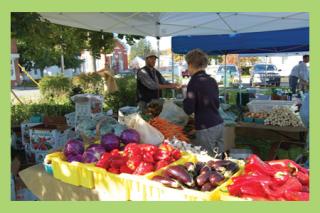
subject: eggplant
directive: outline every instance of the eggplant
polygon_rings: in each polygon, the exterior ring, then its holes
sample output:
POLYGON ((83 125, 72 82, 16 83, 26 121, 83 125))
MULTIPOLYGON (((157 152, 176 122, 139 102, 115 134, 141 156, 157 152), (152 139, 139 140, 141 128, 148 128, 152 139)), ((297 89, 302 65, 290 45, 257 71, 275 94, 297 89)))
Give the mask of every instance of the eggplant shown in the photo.
POLYGON ((200 173, 201 174, 208 172, 212 171, 211 170, 211 168, 209 166, 205 165, 205 166, 201 168, 200 173))
POLYGON ((216 169, 220 167, 225 167, 229 165, 231 162, 232 164, 232 161, 226 160, 215 160, 217 161, 210 162, 210 167, 212 167, 216 169))
POLYGON ((197 162, 196 165, 195 171, 195 175, 199 175, 200 174, 200 170, 202 169, 203 166, 204 168, 205 164, 204 162, 197 162))
POLYGON ((195 172, 195 168, 196 168, 194 164, 195 163, 190 162, 186 162, 184 165, 186 168, 188 172, 190 172, 194 173, 195 172))
POLYGON ((221 185, 225 179, 225 177, 219 173, 215 171, 212 171, 209 178, 210 183, 215 186, 217 185, 221 185))
POLYGON ((192 177, 184 167, 180 165, 176 165, 174 166, 169 166, 171 167, 167 168, 167 171, 170 177, 190 187, 191 187, 195 185, 194 181, 192 177))
POLYGON ((239 169, 239 167, 237 163, 233 162, 230 163, 230 164, 226 166, 226 170, 231 172, 232 174, 236 173, 239 169))
POLYGON ((202 185, 201 190, 201 191, 205 192, 206 191, 211 191, 216 187, 214 186, 209 182, 206 182, 206 183, 202 185))
POLYGON ((196 178, 196 182, 198 186, 201 186, 207 182, 208 182, 212 171, 210 170, 206 170, 208 171, 203 171, 203 173, 202 173, 196 178))
POLYGON ((156 175, 158 176, 155 176, 151 179, 154 181, 161 183, 165 186, 172 188, 178 189, 182 189, 182 188, 181 184, 177 181, 173 180, 173 179, 162 176, 156 175))
POLYGON ((167 178, 171 178, 170 175, 167 170, 165 170, 162 172, 162 176, 167 178))

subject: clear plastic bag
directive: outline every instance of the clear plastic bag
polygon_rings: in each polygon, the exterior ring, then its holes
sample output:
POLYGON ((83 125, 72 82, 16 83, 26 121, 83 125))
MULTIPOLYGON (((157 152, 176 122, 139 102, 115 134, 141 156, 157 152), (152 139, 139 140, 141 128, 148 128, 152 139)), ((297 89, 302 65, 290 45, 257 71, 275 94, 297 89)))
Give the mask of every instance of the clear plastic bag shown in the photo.
POLYGON ((184 111, 183 109, 179 107, 171 100, 166 100, 164 104, 163 103, 163 108, 161 114, 158 116, 160 117, 167 120, 172 123, 184 127, 188 122, 188 116, 184 111))

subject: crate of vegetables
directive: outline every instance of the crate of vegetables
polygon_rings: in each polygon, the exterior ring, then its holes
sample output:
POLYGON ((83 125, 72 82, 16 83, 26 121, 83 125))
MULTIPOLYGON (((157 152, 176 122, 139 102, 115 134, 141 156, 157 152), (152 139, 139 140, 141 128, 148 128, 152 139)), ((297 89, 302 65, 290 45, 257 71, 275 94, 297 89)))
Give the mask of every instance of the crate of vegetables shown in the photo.
POLYGON ((239 175, 242 171, 243 161, 231 160, 215 160, 211 158, 201 159, 201 162, 195 155, 193 158, 189 158, 189 161, 179 162, 157 171, 148 177, 149 180, 137 183, 138 187, 130 192, 130 200, 140 200, 147 201, 151 200, 174 201, 200 201, 219 200, 220 196, 220 189, 230 183, 230 178, 239 175), (137 191, 139 188, 139 194, 137 191))
POLYGON ((115 194, 119 194, 119 191, 126 194, 128 200, 138 200, 134 194, 140 194, 140 182, 146 181, 155 171, 170 165, 186 161, 190 159, 190 155, 186 153, 182 153, 178 150, 166 145, 158 147, 150 144, 144 144, 128 143, 122 152, 115 150, 105 153, 97 163, 95 168, 93 168, 93 173, 95 188, 106 191, 113 198, 115 198, 115 194))
POLYGON ((243 199, 258 201, 309 201, 309 171, 291 160, 276 160, 264 162, 257 155, 251 155, 247 160, 243 174, 240 176, 231 178, 232 183, 223 189, 225 192, 224 197, 228 197, 229 195, 243 199))

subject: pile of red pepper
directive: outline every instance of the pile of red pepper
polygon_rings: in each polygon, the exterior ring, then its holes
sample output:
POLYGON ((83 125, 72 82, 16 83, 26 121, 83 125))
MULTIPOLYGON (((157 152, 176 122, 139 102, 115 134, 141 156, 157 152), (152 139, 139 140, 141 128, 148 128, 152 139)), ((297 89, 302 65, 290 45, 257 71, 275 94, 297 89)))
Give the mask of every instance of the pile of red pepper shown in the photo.
POLYGON ((290 160, 277 160, 265 162, 255 155, 251 155, 247 160, 245 168, 245 174, 241 176, 232 178, 233 184, 227 187, 230 194, 231 195, 243 198, 250 198, 254 200, 268 200, 291 201, 305 201, 309 200, 309 171, 294 162, 290 160))
POLYGON ((167 144, 162 144, 158 147, 154 145, 148 144, 139 144, 131 143, 125 146, 123 153, 116 149, 110 152, 106 152, 96 164, 97 167, 103 168, 112 173, 118 174, 123 173, 142 175, 152 172, 168 165, 177 160, 181 158, 181 152, 173 147, 167 144))

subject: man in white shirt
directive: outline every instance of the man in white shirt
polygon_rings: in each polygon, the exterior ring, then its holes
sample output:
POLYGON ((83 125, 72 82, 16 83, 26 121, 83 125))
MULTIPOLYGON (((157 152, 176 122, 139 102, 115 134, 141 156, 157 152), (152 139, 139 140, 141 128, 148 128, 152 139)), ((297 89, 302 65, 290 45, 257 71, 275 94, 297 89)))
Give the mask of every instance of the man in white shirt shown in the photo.
POLYGON ((309 70, 306 64, 309 62, 309 55, 304 55, 303 57, 303 61, 300 61, 298 65, 294 66, 289 77, 289 85, 291 89, 293 94, 295 94, 297 89, 298 81, 299 79, 299 83, 304 86, 308 86, 309 82, 309 70))

